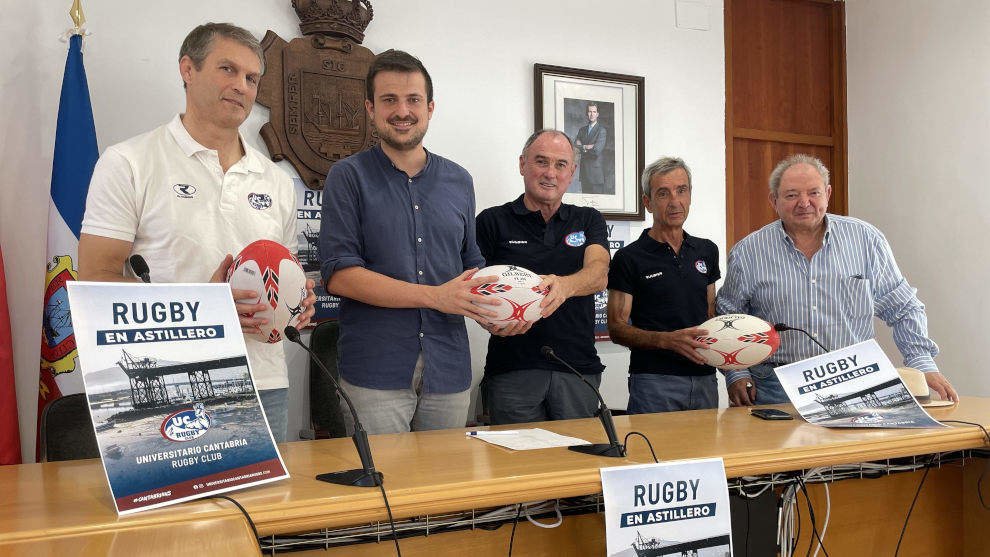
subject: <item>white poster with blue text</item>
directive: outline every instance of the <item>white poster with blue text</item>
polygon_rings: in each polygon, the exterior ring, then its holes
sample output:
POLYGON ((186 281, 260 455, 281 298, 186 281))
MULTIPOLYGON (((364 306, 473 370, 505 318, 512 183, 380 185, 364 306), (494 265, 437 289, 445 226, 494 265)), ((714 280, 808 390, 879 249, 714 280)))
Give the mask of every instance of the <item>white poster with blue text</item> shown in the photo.
MULTIPOLYGON (((610 338, 607 327, 607 313, 608 291, 607 289, 594 294, 595 308, 595 319, 594 334, 596 342, 610 341, 610 338)), ((614 256, 617 251, 630 243, 630 223, 627 221, 619 221, 617 222, 607 222, 609 253, 610 257, 614 256)))
POLYGON ((606 523, 607 553, 608 557, 641 557, 690 555, 700 557, 727 557, 732 555, 731 526, 727 483, 722 458, 712 458, 619 467, 601 469, 606 523))
MULTIPOLYGON (((307 278, 313 279, 315 283, 314 292, 317 298, 314 306, 315 312, 311 320, 311 324, 338 319, 341 299, 325 290, 321 276, 319 254, 319 240, 323 191, 309 189, 301 179, 293 178, 297 196, 297 242, 295 253, 303 268, 307 278)), ((294 246, 286 246, 291 250, 294 246)))
POLYGON ((67 286, 83 381, 103 465, 118 513, 126 514, 289 477, 265 418, 254 383, 238 318, 228 284, 140 284, 72 282, 67 286))
POLYGON ((776 375, 796 410, 810 423, 831 427, 888 428, 927 428, 944 426, 930 416, 911 394, 892 364, 875 340, 871 339, 845 348, 787 365, 775 368, 776 375))

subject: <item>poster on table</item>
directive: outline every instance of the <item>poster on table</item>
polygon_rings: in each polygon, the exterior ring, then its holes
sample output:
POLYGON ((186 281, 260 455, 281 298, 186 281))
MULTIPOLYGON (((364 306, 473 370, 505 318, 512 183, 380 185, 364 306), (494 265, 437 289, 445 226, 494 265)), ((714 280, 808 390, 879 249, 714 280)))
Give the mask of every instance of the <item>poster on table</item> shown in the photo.
POLYGON ((731 557, 731 525, 727 484, 722 458, 711 458, 608 468, 601 469, 605 510, 607 555, 611 557, 641 557, 671 555, 690 555, 700 557, 731 557))
MULTIPOLYGON (((595 293, 594 297, 595 305, 595 322, 594 333, 596 341, 609 341, 610 339, 607 327, 607 315, 608 289, 595 293)), ((618 221, 616 222, 607 222, 609 252, 610 258, 614 256, 616 251, 630 243, 630 223, 627 221, 618 221)))
POLYGON ((319 239, 323 190, 310 190, 301 179, 293 178, 297 196, 297 246, 286 246, 290 251, 294 249, 307 277, 315 282, 314 292, 317 297, 314 316, 310 319, 311 327, 322 321, 338 319, 341 298, 327 292, 322 283, 319 255, 319 239))
POLYGON ((804 419, 813 424, 831 427, 887 428, 927 428, 944 426, 932 418, 913 397, 890 361, 875 340, 871 339, 842 349, 787 365, 775 368, 775 372, 791 402, 804 419))
POLYGON ((104 468, 118 514, 126 514, 289 477, 260 405, 231 293, 227 284, 140 284, 69 282, 68 293, 85 390, 104 468))

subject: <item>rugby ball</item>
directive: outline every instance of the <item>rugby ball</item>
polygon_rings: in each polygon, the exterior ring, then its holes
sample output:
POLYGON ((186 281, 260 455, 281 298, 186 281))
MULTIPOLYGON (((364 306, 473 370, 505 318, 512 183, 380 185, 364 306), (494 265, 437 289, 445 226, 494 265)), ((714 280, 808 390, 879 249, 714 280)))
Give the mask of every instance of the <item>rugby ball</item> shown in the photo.
POLYGON ((276 343, 282 341, 282 332, 287 325, 295 325, 304 311, 302 304, 307 295, 305 274, 297 258, 286 248, 279 243, 267 240, 258 240, 248 245, 235 257, 228 271, 226 279, 232 289, 250 290, 260 293, 259 298, 251 300, 236 300, 244 303, 263 303, 267 306, 265 310, 246 316, 265 318, 269 321, 261 327, 263 332, 262 338, 252 334, 245 337, 261 342, 276 343))
POLYGON ((490 318, 491 324, 506 325, 516 322, 536 322, 541 316, 540 303, 549 291, 538 287, 542 280, 538 275, 524 268, 511 265, 495 265, 481 269, 469 278, 477 277, 497 276, 497 281, 490 283, 485 283, 471 288, 472 293, 499 299, 502 303, 498 305, 489 305, 477 304, 485 309, 496 312, 497 316, 490 318))
POLYGON ((754 316, 743 314, 727 314, 712 318, 697 327, 707 331, 708 335, 696 337, 697 341, 707 345, 705 349, 695 348, 705 359, 707 364, 718 368, 731 370, 744 369, 763 362, 778 349, 780 342, 778 332, 767 322, 754 316))

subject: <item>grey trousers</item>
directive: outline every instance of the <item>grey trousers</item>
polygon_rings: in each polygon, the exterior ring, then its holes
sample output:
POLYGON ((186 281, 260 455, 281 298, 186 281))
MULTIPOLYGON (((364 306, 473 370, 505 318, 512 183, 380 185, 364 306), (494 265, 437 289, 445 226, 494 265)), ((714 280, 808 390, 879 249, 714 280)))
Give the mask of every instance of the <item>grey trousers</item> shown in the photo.
POLYGON ((652 413, 716 408, 718 404, 717 380, 714 373, 701 376, 684 376, 644 373, 630 374, 628 385, 629 389, 629 399, 627 410, 630 414, 652 413))
POLYGON ((276 443, 284 443, 287 439, 288 405, 288 388, 279 388, 281 389, 259 390, 258 392, 263 409, 274 439, 276 443))
MULTIPOLYGON (((422 377, 425 364, 421 353, 417 360, 411 385, 409 389, 389 390, 372 389, 356 386, 341 378, 340 385, 354 403, 358 416, 369 435, 389 433, 396 433, 465 427, 470 399, 470 389, 458 393, 444 394, 422 392, 422 377)), ((340 403, 347 434, 353 434, 354 428, 353 419, 345 403, 342 399, 340 403)))
MULTIPOLYGON (((596 394, 573 373, 540 369, 524 369, 485 376, 485 398, 493 425, 593 417, 599 408, 596 394)), ((583 376, 592 384, 598 387, 601 381, 601 373, 583 376)))

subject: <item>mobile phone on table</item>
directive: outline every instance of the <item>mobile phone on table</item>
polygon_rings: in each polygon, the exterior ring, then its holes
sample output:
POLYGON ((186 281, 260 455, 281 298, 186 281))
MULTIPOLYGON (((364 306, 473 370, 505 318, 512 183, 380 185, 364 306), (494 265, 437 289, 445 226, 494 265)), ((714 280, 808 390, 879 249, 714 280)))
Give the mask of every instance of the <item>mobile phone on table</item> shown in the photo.
POLYGON ((781 410, 769 408, 755 408, 751 410, 751 415, 764 420, 792 420, 793 416, 789 413, 781 410))

